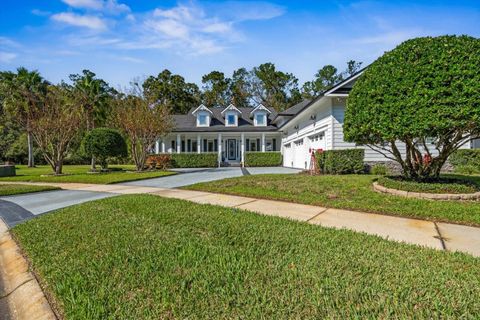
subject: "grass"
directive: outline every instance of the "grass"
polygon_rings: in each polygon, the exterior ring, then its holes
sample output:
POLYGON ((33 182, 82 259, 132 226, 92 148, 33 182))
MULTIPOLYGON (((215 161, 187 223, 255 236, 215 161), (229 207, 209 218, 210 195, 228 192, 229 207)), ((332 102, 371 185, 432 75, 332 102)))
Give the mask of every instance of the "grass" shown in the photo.
POLYGON ((38 192, 45 191, 56 190, 60 188, 48 186, 43 186, 23 185, 19 185, 1 184, 0 182, 0 196, 7 196, 19 194, 38 192))
MULTIPOLYGON (((450 222, 480 226, 480 202, 468 201, 438 201, 408 198, 398 196, 382 194, 373 191, 372 183, 379 176, 365 175, 330 175, 320 176, 298 175, 261 175, 257 176, 246 176, 198 184, 186 187, 188 189, 247 196, 251 197, 278 200, 336 208, 412 217, 429 220, 450 222)), ((480 181, 480 177, 464 177, 473 181, 480 181)))
POLYGON ((123 170, 104 173, 97 173, 95 174, 87 173, 91 167, 88 165, 65 165, 62 172, 67 175, 57 176, 50 175, 52 171, 50 166, 38 166, 34 168, 29 168, 26 166, 20 165, 22 166, 16 166, 17 175, 13 177, 4 177, 0 178, 0 181, 13 181, 36 182, 78 183, 107 184, 146 179, 153 178, 174 174, 176 172, 166 171, 151 171, 141 172, 127 171, 136 169, 131 165, 117 165, 111 166, 111 169, 117 168, 123 170))
POLYGON ((449 177, 440 177, 440 179, 427 182, 418 182, 401 178, 397 176, 393 177, 385 176, 378 179, 378 183, 383 186, 389 188, 412 192, 432 193, 455 194, 465 194, 478 192, 480 190, 480 186, 472 182, 471 180, 467 180, 449 177))
POLYGON ((29 221, 14 228, 13 233, 30 260, 43 286, 54 298, 55 304, 66 319, 262 319, 361 318, 474 318, 480 313, 479 259, 460 253, 450 253, 387 241, 377 237, 344 230, 335 230, 274 217, 262 216, 237 209, 198 204, 148 195, 132 195, 105 199, 63 209, 29 221))

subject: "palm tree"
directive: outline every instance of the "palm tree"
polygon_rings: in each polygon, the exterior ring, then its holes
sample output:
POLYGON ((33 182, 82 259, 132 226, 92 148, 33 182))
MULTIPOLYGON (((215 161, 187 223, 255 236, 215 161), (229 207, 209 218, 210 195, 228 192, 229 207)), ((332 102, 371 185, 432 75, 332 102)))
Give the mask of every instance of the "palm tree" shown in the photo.
MULTIPOLYGON (((84 110, 86 114, 86 129, 91 130, 104 124, 107 118, 108 112, 110 109, 109 104, 109 100, 113 91, 105 81, 101 79, 95 78, 96 74, 88 70, 83 70, 81 74, 74 74, 70 75, 70 78, 73 83, 73 88, 77 102, 84 110)), ((93 171, 96 169, 94 156, 92 157, 91 168, 93 171)))
POLYGON ((23 67, 17 68, 17 73, 9 72, 3 73, 1 79, 1 85, 5 95, 4 103, 7 111, 17 120, 26 131, 28 144, 28 167, 34 167, 33 147, 33 143, 31 123, 36 111, 41 104, 49 83, 42 77, 38 71, 30 71, 23 67))

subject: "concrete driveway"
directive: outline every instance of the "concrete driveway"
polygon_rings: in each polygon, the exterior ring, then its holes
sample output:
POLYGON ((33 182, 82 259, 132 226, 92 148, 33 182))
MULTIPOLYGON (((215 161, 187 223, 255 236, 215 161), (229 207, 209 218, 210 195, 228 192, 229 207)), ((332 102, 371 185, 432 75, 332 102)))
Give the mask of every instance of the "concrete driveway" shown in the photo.
POLYGON ((280 167, 247 168, 243 169, 238 167, 223 167, 221 168, 175 169, 179 174, 170 176, 130 182, 122 183, 122 185, 129 185, 150 187, 175 188, 194 184, 196 183, 214 181, 228 178, 239 177, 243 175, 270 174, 293 174, 298 173, 302 170, 280 167))
MULTIPOLYGON (((85 202, 119 195, 119 193, 79 190, 59 190, 11 196, 0 197, 0 216, 10 227, 44 213, 54 210, 85 202)), ((149 187, 164 188, 176 188, 202 182, 212 181, 252 174, 278 174, 282 173, 287 174, 292 174, 300 172, 300 170, 279 167, 263 168, 247 168, 246 170, 238 167, 224 167, 220 168, 206 168, 184 169, 175 169, 180 174, 144 180, 121 183, 121 186, 149 187)), ((110 190, 114 185, 108 185, 110 190)), ((94 188, 98 190, 102 188, 94 188)))

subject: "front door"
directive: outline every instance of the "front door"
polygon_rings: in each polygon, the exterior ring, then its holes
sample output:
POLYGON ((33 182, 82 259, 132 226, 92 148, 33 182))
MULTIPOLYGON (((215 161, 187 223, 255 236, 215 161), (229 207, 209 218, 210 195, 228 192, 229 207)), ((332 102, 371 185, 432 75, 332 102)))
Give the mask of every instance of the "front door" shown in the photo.
POLYGON ((228 156, 227 154, 228 160, 236 160, 236 140, 234 139, 228 139, 228 152, 227 150, 228 156))

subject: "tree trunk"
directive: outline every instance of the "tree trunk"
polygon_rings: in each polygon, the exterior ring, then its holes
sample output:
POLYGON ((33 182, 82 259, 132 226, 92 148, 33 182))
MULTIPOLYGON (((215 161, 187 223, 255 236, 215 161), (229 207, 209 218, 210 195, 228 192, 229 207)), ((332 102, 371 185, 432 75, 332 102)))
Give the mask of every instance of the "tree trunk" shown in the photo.
POLYGON ((33 147, 33 141, 32 134, 29 130, 27 133, 28 155, 28 167, 31 168, 35 166, 34 162, 33 147))
POLYGON ((55 170, 55 174, 58 175, 62 174, 63 163, 64 162, 60 161, 56 163, 55 170))
POLYGON ((96 171, 96 160, 94 156, 92 156, 91 161, 91 171, 96 171))

